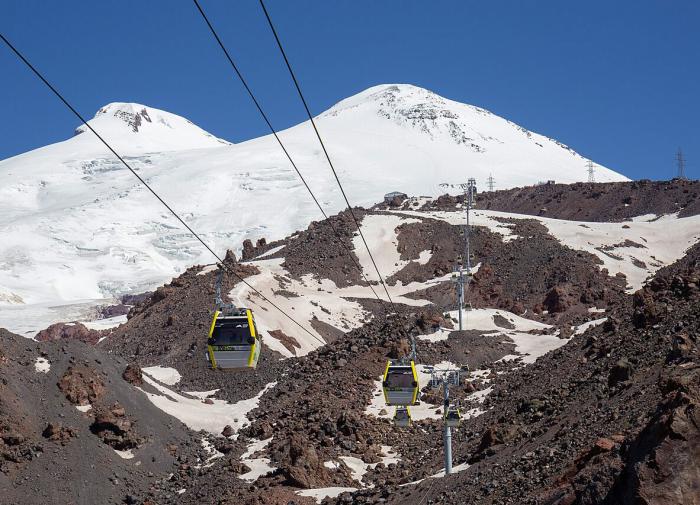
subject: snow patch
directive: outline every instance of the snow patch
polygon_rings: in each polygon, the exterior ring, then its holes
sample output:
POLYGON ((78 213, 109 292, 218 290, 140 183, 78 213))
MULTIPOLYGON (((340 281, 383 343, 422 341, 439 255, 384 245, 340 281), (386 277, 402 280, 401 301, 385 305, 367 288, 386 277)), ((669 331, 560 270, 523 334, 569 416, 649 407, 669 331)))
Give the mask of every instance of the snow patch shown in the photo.
POLYGON ((241 462, 247 465, 251 470, 243 474, 239 475, 239 478, 247 482, 251 483, 255 481, 260 477, 268 474, 276 470, 276 467, 270 465, 271 461, 268 457, 251 457, 257 452, 261 451, 272 441, 273 437, 271 437, 265 440, 254 440, 247 448, 245 452, 241 457, 241 462))
MULTIPOLYGON (((380 463, 366 463, 359 458, 352 456, 340 456, 340 458, 343 462, 350 470, 353 479, 361 485, 364 476, 370 469, 374 469, 380 463)), ((382 454, 380 461, 382 463, 386 466, 393 463, 398 463, 400 459, 391 446, 383 445, 381 447, 382 454)), ((325 462, 324 465, 328 468, 337 468, 337 463, 333 462, 325 462), (329 463, 335 466, 328 466, 329 463)))
POLYGON ((174 368, 158 366, 154 366, 150 367, 141 368, 142 372, 146 373, 152 378, 159 381, 164 384, 172 386, 178 383, 181 379, 181 374, 174 368))
POLYGON ((201 442, 202 447, 204 451, 209 455, 204 462, 204 464, 200 464, 195 466, 197 468, 208 468, 214 465, 216 459, 218 459, 224 456, 224 454, 218 451, 214 446, 206 437, 202 437, 201 442))
POLYGON ((471 401, 475 401, 479 403, 484 403, 486 398, 492 391, 494 387, 488 387, 486 389, 474 392, 467 397, 467 400, 471 401))
MULTIPOLYGON (((525 332, 533 330, 541 330, 549 328, 549 325, 525 318, 505 310, 484 308, 486 309, 473 309, 463 311, 463 330, 495 331, 494 335, 509 331, 509 330, 497 325, 494 318, 496 316, 500 316, 504 318, 514 326, 516 331, 525 332)), ((442 327, 432 333, 425 335, 418 335, 419 339, 435 342, 448 339, 450 333, 459 329, 456 327, 451 329, 442 327)), ((449 314, 453 320, 458 320, 458 311, 450 311, 449 314)))
POLYGON ((39 373, 48 373, 50 369, 50 363, 46 358, 42 357, 37 357, 34 364, 35 371, 39 373))
POLYGON ((211 265, 207 265, 202 268, 196 275, 198 276, 202 276, 215 271, 219 268, 217 264, 213 264, 211 265))
POLYGON ((263 394, 275 386, 276 382, 268 383, 264 389, 253 398, 233 403, 229 403, 223 400, 214 399, 212 404, 208 404, 199 399, 189 398, 175 392, 156 382, 147 375, 143 375, 143 380, 162 394, 155 394, 141 390, 155 406, 181 421, 191 429, 195 431, 203 430, 218 436, 226 425, 230 425, 235 433, 242 428, 250 424, 246 416, 251 411, 256 408, 263 394))
POLYGON ((418 260, 413 260, 420 264, 420 265, 424 265, 428 263, 432 257, 432 252, 429 250, 424 250, 419 253, 419 257, 418 260))
MULTIPOLYGON (((364 217, 361 223, 361 230, 370 248, 378 269, 385 279, 391 276, 405 267, 411 260, 401 260, 398 248, 397 228, 401 225, 421 222, 416 219, 411 219, 391 214, 383 214, 379 215, 369 214, 364 217)), ((366 278, 370 280, 380 281, 373 263, 359 233, 353 239, 353 247, 366 278)))
POLYGON ((574 335, 580 335, 584 333, 590 328, 603 324, 608 318, 607 317, 590 321, 589 321, 578 326, 572 327, 572 330, 574 330, 574 335))
POLYGON ((307 489, 294 492, 296 495, 314 498, 319 505, 327 497, 334 498, 345 492, 352 492, 357 491, 357 488, 349 487, 328 487, 326 488, 307 489))
MULTIPOLYGON (((305 355, 319 347, 324 340, 322 336, 312 328, 311 321, 316 319, 344 331, 349 331, 365 324, 369 315, 359 303, 350 299, 355 298, 374 298, 372 293, 367 286, 356 285, 340 288, 330 279, 318 279, 309 274, 299 279, 294 278, 282 266, 284 258, 254 261, 261 273, 245 278, 248 284, 238 283, 228 295, 238 305, 254 309, 256 322, 267 346, 286 357, 305 355), (299 345, 294 354, 278 340, 268 333, 273 330, 280 330, 285 334, 295 339, 299 345), (270 299, 274 299, 276 304, 311 332, 312 336, 302 330, 286 316, 263 300, 248 285, 252 286, 270 299), (274 294, 282 289, 298 295, 290 298, 274 294)), ((394 302, 415 306, 422 306, 428 304, 428 300, 416 300, 402 296, 425 287, 425 283, 412 283, 405 285, 398 283, 394 286, 388 286, 394 302)), ((382 289, 375 290, 381 296, 382 289)))
MULTIPOLYGON (((98 330, 102 330, 109 329, 117 327, 122 324, 126 323, 128 319, 126 314, 123 315, 115 316, 109 318, 105 318, 91 321, 82 322, 83 325, 89 329, 98 330)), ((100 341, 104 339, 107 337, 102 337, 100 341)))
POLYGON ((367 473, 369 465, 360 459, 356 457, 350 456, 340 456, 340 458, 351 471, 352 478, 362 485, 362 480, 363 476, 367 473))

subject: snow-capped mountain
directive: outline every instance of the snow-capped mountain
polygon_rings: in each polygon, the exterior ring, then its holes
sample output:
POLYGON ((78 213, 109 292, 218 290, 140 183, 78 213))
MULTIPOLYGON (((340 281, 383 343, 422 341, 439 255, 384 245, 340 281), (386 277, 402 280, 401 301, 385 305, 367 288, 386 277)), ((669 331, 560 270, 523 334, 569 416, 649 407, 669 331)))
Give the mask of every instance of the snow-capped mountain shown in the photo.
MULTIPOLYGON (((0 162, 0 307, 0 325, 26 332, 80 311, 83 305, 129 291, 147 290, 191 264, 212 262, 210 256, 85 127, 80 127, 72 138, 0 162)), ((353 205, 373 204, 392 189, 423 196, 458 190, 458 184, 473 176, 482 190, 489 174, 493 174, 499 189, 554 179, 559 183, 587 180, 586 159, 558 142, 532 132, 480 108, 451 101, 410 84, 376 86, 340 102, 318 117, 318 126, 353 205)), ((281 238, 321 216, 272 135, 233 145, 215 137, 182 117, 139 104, 113 103, 100 109, 90 123, 216 251, 239 248, 244 238, 281 238)), ((330 215, 345 206, 310 125, 306 121, 279 134, 310 186, 330 215)), ((595 178, 600 182, 626 180, 624 176, 598 165, 595 178)))
MULTIPOLYGON (((135 103, 110 103, 99 110, 90 122, 91 126, 110 142, 114 138, 119 144, 117 152, 126 154, 214 147, 231 144, 226 141, 215 137, 192 123, 188 120, 174 114, 135 103)), ((81 125, 76 129, 75 134, 90 133, 87 127, 81 125)), ((100 151, 105 149, 99 144, 100 151)))

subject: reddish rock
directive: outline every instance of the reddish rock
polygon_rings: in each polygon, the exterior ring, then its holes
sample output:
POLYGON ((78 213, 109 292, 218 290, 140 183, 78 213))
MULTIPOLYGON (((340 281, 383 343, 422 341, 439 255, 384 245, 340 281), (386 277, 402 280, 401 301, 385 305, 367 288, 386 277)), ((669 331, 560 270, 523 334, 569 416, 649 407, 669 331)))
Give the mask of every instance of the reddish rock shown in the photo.
POLYGON ((616 363, 609 372, 608 381, 609 386, 612 387, 631 378, 633 371, 632 365, 628 360, 623 358, 617 361, 616 363))
POLYGON ((120 404, 116 403, 109 408, 99 407, 95 408, 95 419, 90 428, 91 432, 101 438, 104 443, 117 450, 127 450, 135 448, 140 444, 140 440, 133 431, 133 425, 126 415, 125 410, 120 404))
POLYGON ((613 450, 615 446, 615 442, 613 440, 606 438, 599 438, 594 444, 596 448, 602 451, 609 451, 613 450))
POLYGON ((650 326, 659 322, 665 313, 665 307, 656 301, 648 289, 644 288, 634 293, 633 300, 634 313, 633 314, 633 323, 638 328, 642 328, 650 326))
POLYGON ((388 356, 392 359, 399 359, 410 355, 411 351, 411 345, 408 339, 403 338, 397 341, 394 341, 390 344, 388 356))
POLYGON ((230 250, 227 250, 226 253, 224 260, 224 263, 231 266, 238 263, 238 261, 234 252, 230 250))
POLYGON ((69 427, 65 427, 58 423, 49 423, 42 433, 43 437, 54 442, 62 443, 60 445, 65 445, 70 439, 77 436, 75 430, 69 427))
POLYGON ((551 313, 563 312, 567 309, 568 305, 565 293, 559 287, 553 287, 547 294, 543 302, 543 307, 551 313))
POLYGON ((103 397, 105 393, 105 387, 100 376, 92 369, 82 365, 78 365, 68 369, 57 384, 59 388, 65 395, 68 400, 75 405, 86 405, 94 403, 103 397))
POLYGON ((131 384, 135 386, 142 386, 143 382, 142 371, 137 365, 129 364, 124 371, 122 375, 123 379, 131 384))
POLYGON ((293 433, 282 449, 282 454, 278 455, 277 459, 284 462, 281 468, 282 471, 292 485, 308 489, 327 486, 332 480, 331 476, 319 457, 313 444, 300 433, 293 433))
POLYGON ((41 331, 35 337, 37 341, 53 341, 65 339, 79 340, 92 345, 96 344, 106 331, 91 330, 80 323, 56 323, 41 331))
POLYGON ((243 241, 242 247, 242 260, 245 261, 252 259, 256 256, 256 250, 252 243, 251 239, 247 239, 243 241))

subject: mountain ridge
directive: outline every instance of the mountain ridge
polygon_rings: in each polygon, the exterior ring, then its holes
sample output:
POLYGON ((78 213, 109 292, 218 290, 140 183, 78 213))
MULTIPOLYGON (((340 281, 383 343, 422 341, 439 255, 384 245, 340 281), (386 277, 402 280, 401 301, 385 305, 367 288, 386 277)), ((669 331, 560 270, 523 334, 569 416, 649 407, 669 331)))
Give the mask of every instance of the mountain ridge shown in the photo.
MULTIPOLYGON (((6 183, 0 189, 0 291, 6 308, 13 299, 35 308, 44 317, 41 328, 68 315, 50 316, 56 307, 80 303, 94 303, 126 293, 149 290, 194 264, 211 262, 209 255, 89 131, 74 137, 0 162, 0 175, 6 183), (42 278, 44 286, 37 290, 34 278, 42 278)), ((459 183, 474 176, 481 189, 492 172, 500 189, 552 179, 567 183, 586 179, 585 159, 551 141, 481 109, 448 100, 416 86, 383 85, 346 99, 317 117, 317 123, 351 204, 369 206, 381 200, 386 192, 397 190, 414 195, 459 193, 459 183)), ((228 145, 180 116, 139 104, 114 102, 101 108, 90 123, 130 165, 215 251, 238 250, 246 239, 280 239, 322 217, 272 135, 228 145)), ((346 205, 308 121, 278 133, 316 197, 329 215, 344 209, 346 205)), ((595 171, 600 180, 627 178, 600 166, 595 171)), ((17 317, 24 322, 36 319, 35 315, 17 317)), ((0 323, 27 332, 4 319, 0 323)))

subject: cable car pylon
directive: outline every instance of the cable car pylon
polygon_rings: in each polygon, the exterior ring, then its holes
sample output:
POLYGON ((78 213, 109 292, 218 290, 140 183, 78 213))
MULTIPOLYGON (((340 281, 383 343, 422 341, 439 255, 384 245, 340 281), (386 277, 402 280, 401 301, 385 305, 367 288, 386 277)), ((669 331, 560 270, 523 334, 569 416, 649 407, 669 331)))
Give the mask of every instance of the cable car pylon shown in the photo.
POLYGON ((445 474, 448 475, 452 473, 452 429, 458 427, 461 417, 461 413, 458 407, 450 403, 450 385, 454 385, 459 386, 461 369, 448 369, 432 370, 430 384, 435 389, 443 388, 443 421, 444 425, 443 430, 443 440, 444 454, 445 474))
POLYGON ((459 330, 464 330, 463 315, 463 309, 471 310, 471 305, 466 306, 465 301, 469 283, 472 277, 472 271, 470 245, 470 236, 471 232, 470 217, 470 211, 473 206, 476 192, 476 183, 474 178, 469 178, 467 183, 459 184, 464 192, 464 205, 466 212, 466 224, 461 232, 464 237, 464 259, 460 254, 452 277, 457 286, 459 330))

